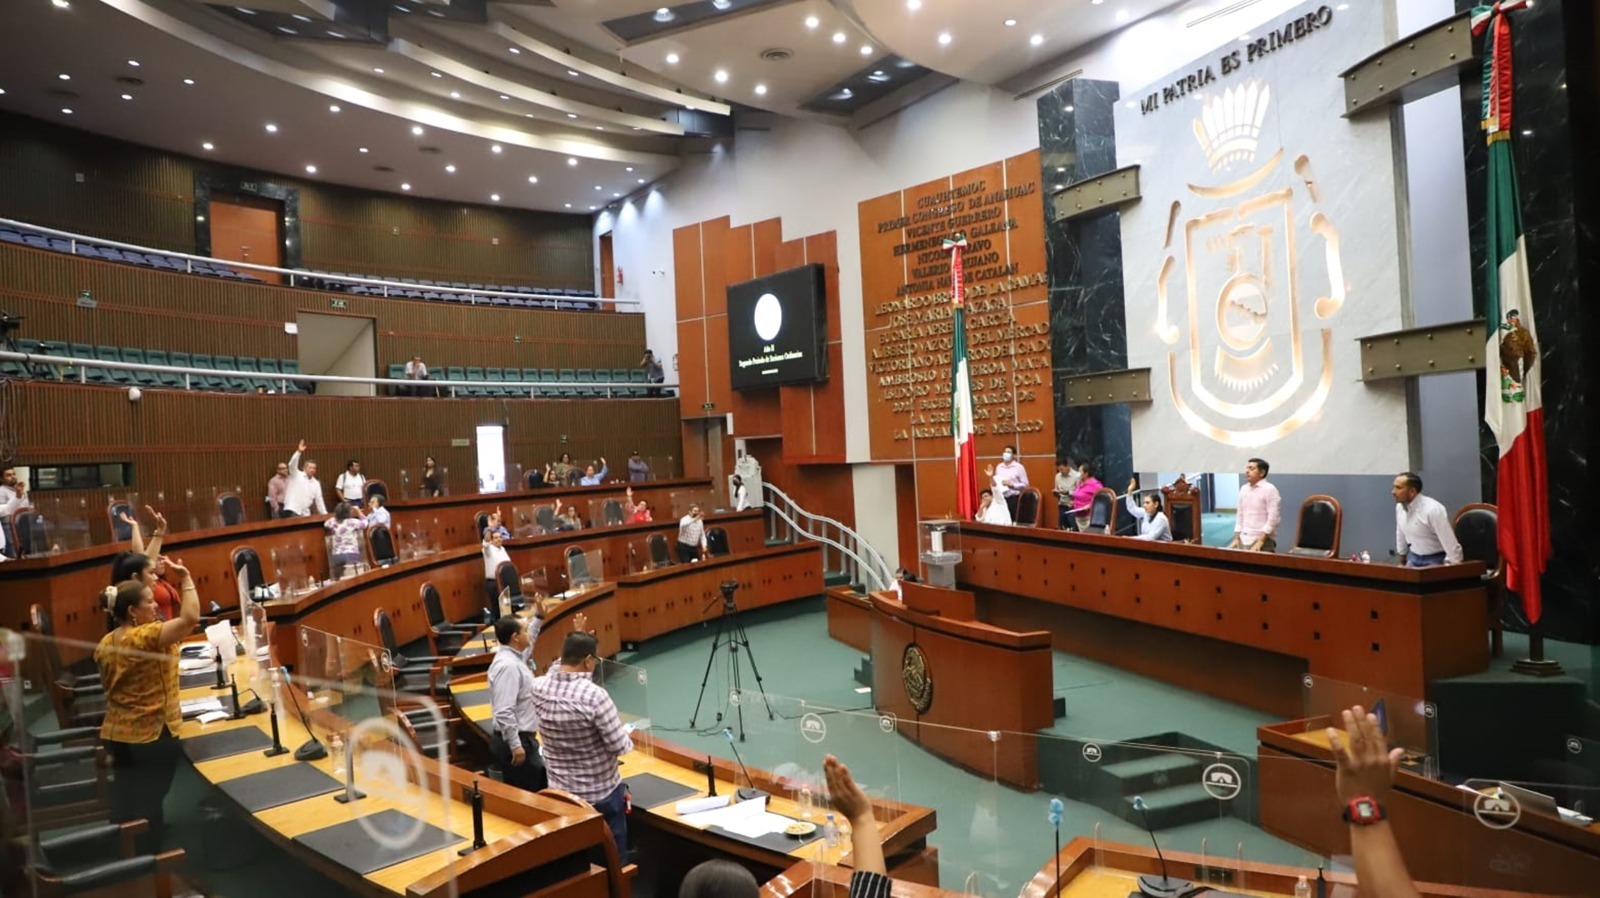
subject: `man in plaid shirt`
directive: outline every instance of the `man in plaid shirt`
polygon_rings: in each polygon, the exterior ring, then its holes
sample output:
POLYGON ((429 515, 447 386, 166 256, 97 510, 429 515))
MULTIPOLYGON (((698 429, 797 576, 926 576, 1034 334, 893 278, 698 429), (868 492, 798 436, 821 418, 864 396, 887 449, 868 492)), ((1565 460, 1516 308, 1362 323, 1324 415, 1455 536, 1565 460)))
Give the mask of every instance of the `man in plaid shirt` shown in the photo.
POLYGON ((598 662, 596 637, 583 630, 584 621, 577 620, 579 631, 566 634, 559 663, 544 676, 534 680, 533 703, 538 716, 542 751, 551 787, 572 793, 592 804, 607 820, 619 852, 625 856, 628 849, 624 788, 620 780, 618 759, 634 748, 627 728, 622 725, 612 698, 591 679, 598 662))

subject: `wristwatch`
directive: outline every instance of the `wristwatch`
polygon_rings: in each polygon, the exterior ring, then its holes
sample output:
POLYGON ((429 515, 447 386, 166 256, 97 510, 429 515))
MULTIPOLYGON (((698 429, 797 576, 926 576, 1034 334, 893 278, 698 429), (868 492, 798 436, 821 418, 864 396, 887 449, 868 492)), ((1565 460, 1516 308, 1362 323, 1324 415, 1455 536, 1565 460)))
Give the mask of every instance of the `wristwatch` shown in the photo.
POLYGON ((1358 796, 1350 801, 1341 813, 1342 819, 1349 824, 1361 826, 1369 826, 1387 819, 1387 812, 1384 806, 1369 796, 1358 796))

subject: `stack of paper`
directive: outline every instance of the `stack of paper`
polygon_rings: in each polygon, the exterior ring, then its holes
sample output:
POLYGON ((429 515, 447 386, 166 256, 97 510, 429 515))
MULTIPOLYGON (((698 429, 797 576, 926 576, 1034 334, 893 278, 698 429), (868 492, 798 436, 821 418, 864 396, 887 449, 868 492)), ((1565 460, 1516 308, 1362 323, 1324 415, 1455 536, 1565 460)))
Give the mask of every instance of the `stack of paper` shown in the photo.
POLYGON ((693 813, 680 817, 682 821, 698 828, 717 826, 733 834, 753 838, 776 833, 782 833, 794 820, 766 811, 766 795, 756 799, 737 803, 727 807, 693 813))

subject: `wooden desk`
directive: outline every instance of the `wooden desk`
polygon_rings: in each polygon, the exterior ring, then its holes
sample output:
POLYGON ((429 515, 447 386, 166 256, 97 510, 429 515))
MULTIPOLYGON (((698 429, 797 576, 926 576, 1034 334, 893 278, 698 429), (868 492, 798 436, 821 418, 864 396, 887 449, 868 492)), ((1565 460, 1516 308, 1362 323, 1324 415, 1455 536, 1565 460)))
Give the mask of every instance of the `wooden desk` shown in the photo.
POLYGON ((1287 717, 1297 716, 1302 704, 1300 678, 1303 673, 1360 683, 1385 692, 1424 698, 1431 680, 1482 672, 1488 661, 1486 602, 1482 564, 1474 563, 1419 569, 1233 550, 1039 529, 963 524, 963 561, 957 570, 959 585, 978 592, 979 618, 1006 628, 1050 630, 1056 648, 1287 717))
MULTIPOLYGON (((589 806, 540 795, 529 795, 468 771, 448 766, 441 774, 438 764, 387 744, 366 751, 394 751, 397 758, 412 757, 418 765, 407 765, 409 779, 390 795, 375 789, 362 801, 344 804, 328 793, 253 813, 238 809, 263 834, 293 856, 324 873, 352 893, 367 895, 447 896, 514 878, 528 893, 541 887, 571 898, 610 894, 612 898, 626 898, 627 886, 618 864, 612 870, 590 867, 586 858, 577 864, 578 873, 556 882, 539 873, 541 867, 610 844, 603 818, 589 806), (466 840, 364 875, 343 866, 295 841, 297 836, 389 809, 402 811, 466 840), (476 780, 485 796, 484 830, 489 846, 461 858, 457 850, 472 844, 472 812, 460 794, 476 780)), ((292 750, 309 737, 292 712, 280 719, 281 740, 292 752, 269 758, 257 750, 193 764, 198 774, 215 785, 247 775, 295 765, 292 750)), ((268 714, 204 725, 187 720, 178 731, 181 740, 232 729, 251 728, 271 732, 268 714)), ((337 779, 344 775, 327 758, 309 764, 337 779)), ((183 700, 216 695, 208 687, 183 690, 183 700)), ((244 665, 236 662, 234 671, 243 674, 244 665)))
POLYGON ((871 647, 874 701, 878 710, 895 715, 899 732, 940 757, 1027 791, 1039 788, 1037 739, 1032 732, 1053 725, 1053 670, 1050 634, 1042 631, 1014 632, 970 619, 972 594, 905 583, 903 603, 890 591, 871 594, 871 647), (905 675, 915 652, 920 654, 927 691, 919 693, 905 675), (1006 734, 996 743, 987 738, 988 730, 1006 734), (926 611, 913 610, 913 601, 926 611), (919 711, 919 696, 926 700, 919 711))
MULTIPOLYGON (((1593 891, 1589 885, 1600 881, 1600 825, 1580 827, 1525 809, 1512 828, 1500 830, 1487 829, 1474 815, 1475 796, 1438 780, 1429 779, 1401 768, 1388 803, 1392 824, 1412 875, 1423 879, 1480 888, 1571 894, 1593 891)), ((1325 732, 1331 719, 1323 716, 1258 727, 1258 773, 1261 827, 1267 832, 1320 854, 1349 854, 1348 828, 1339 820, 1334 788, 1333 756, 1325 732)))
POLYGON ((766 548, 759 541, 756 546, 736 547, 731 554, 627 575, 616 579, 616 590, 622 642, 630 646, 672 631, 715 619, 721 612, 721 583, 731 580, 740 583, 734 598, 740 611, 748 611, 821 594, 824 589, 821 544, 807 543, 766 548))
MULTIPOLYGON (((112 560, 127 544, 107 544, 0 564, 0 624, 23 630, 31 604, 39 603, 51 611, 63 663, 70 665, 92 654, 94 644, 104 633, 104 616, 98 605, 98 596, 107 584, 112 560)), ((238 593, 231 561, 232 550, 240 546, 252 546, 261 558, 265 578, 276 580, 271 553, 274 547, 289 546, 304 554, 320 572, 328 569, 322 515, 170 533, 162 543, 166 553, 182 559, 190 569, 206 608, 213 600, 226 609, 238 606, 238 593)), ((609 484, 593 487, 575 487, 494 494, 466 494, 427 499, 397 500, 388 505, 397 537, 403 527, 426 524, 441 549, 470 547, 477 552, 476 514, 499 506, 508 517, 514 504, 568 499, 587 513, 590 498, 621 497, 628 484, 609 484)), ((711 489, 709 480, 653 480, 634 485, 636 494, 669 515, 672 492, 711 489)), ((759 510, 744 513, 758 521, 753 537, 722 522, 726 515, 708 515, 708 524, 726 527, 735 546, 763 544, 759 510)), ((675 519, 637 529, 626 528, 640 541, 648 532, 663 531, 675 539, 675 519)), ((619 565, 625 560, 626 543, 615 545, 619 565)), ((611 551, 607 551, 607 570, 611 570, 611 551)))

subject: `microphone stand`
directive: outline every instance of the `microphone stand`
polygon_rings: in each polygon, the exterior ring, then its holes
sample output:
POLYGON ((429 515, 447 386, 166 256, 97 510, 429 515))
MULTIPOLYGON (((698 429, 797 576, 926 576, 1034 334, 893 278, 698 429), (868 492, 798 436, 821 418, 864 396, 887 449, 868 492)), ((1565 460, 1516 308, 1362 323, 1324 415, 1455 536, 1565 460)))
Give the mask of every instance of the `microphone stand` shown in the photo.
POLYGON ((281 742, 280 729, 278 717, 278 712, 281 706, 281 696, 274 694, 274 702, 268 708, 271 722, 271 733, 273 745, 262 753, 267 757, 276 757, 289 751, 281 742))
POLYGON ((367 794, 355 788, 354 781, 354 761, 355 747, 353 744, 345 746, 344 755, 344 774, 345 790, 335 796, 336 801, 343 803, 351 803, 365 798, 367 794))
POLYGON ((1192 882, 1171 877, 1153 830, 1148 820, 1147 806, 1141 795, 1134 797, 1133 806, 1140 814, 1157 854, 1161 869, 1161 875, 1159 879, 1148 874, 1141 875, 1138 879, 1139 893, 1147 898, 1183 898, 1198 891, 1192 882))
POLYGON ((748 801, 767 796, 767 793, 755 788, 753 780, 743 762, 735 742, 731 729, 724 727, 723 734, 732 749, 741 770, 750 786, 736 788, 735 801, 748 801))
POLYGON ((231 698, 233 705, 233 710, 229 718, 235 720, 241 719, 245 716, 240 703, 236 677, 229 677, 229 684, 231 691, 231 698))
POLYGON ((287 666, 279 669, 283 676, 284 684, 287 688, 295 709, 307 732, 309 739, 295 750, 294 756, 296 761, 312 761, 327 758, 327 749, 316 737, 307 714, 299 702, 293 686, 287 666))
POLYGON ((228 683, 225 674, 224 665, 219 648, 216 658, 215 671, 215 682, 212 688, 216 690, 220 690, 228 688, 228 683))
POLYGON ((465 796, 470 802, 472 811, 474 836, 472 846, 458 850, 458 856, 465 856, 476 850, 483 848, 487 846, 484 834, 484 800, 476 778, 470 791, 466 792, 465 796))

